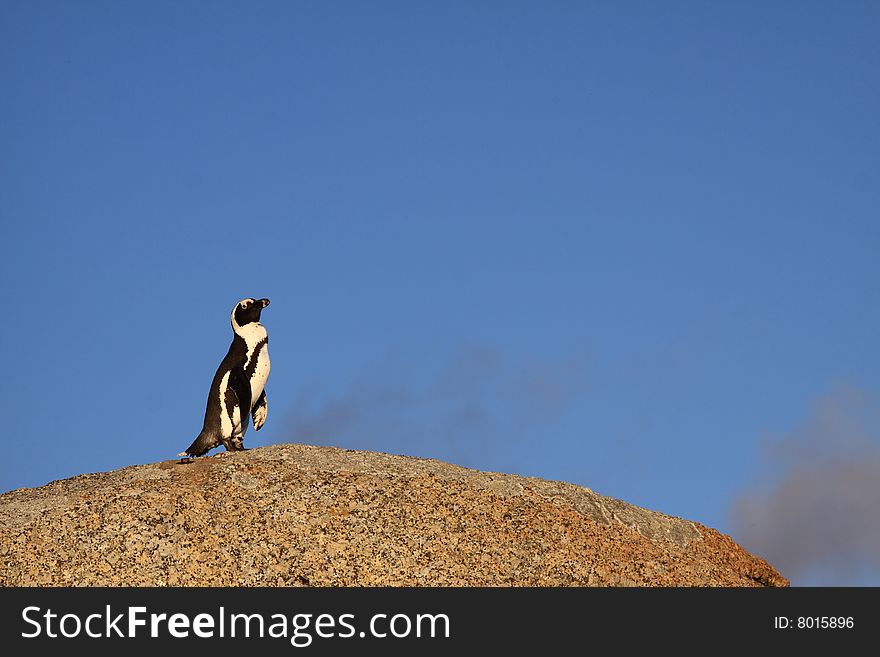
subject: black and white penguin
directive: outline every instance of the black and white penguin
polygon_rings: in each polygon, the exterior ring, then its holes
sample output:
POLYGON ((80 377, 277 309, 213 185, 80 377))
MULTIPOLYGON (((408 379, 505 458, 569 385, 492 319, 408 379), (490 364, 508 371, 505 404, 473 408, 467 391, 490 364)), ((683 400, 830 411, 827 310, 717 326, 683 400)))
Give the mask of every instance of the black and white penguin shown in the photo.
POLYGON ((255 430, 259 430, 265 422, 267 415, 267 402, 264 388, 270 371, 270 363, 268 351, 268 333, 260 321, 261 311, 269 305, 269 299, 246 298, 237 303, 231 314, 231 322, 234 333, 233 339, 227 354, 216 371, 209 391, 203 429, 187 450, 178 456, 197 457, 222 444, 227 451, 243 450, 243 438, 248 426, 248 416, 252 416, 255 430))

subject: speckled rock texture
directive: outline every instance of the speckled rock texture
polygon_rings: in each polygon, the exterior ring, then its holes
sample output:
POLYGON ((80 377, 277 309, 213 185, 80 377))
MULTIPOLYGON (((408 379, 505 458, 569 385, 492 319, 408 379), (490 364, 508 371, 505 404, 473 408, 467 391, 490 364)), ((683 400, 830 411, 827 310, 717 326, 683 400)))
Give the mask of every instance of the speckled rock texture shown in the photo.
POLYGON ((56 481, 40 488, 15 490, 0 496, 0 585, 12 586, 786 586, 789 582, 760 558, 750 555, 726 536, 696 523, 642 509, 567 483, 471 470, 432 460, 303 445, 278 445, 199 459, 189 464, 167 461, 56 481))

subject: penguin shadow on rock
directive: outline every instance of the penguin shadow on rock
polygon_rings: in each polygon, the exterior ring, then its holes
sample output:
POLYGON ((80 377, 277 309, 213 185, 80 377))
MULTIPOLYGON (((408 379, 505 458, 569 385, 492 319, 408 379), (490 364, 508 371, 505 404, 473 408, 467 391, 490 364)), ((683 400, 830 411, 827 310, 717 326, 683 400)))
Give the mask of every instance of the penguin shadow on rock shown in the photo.
POLYGON ((259 430, 265 423, 268 411, 265 389, 270 370, 270 362, 268 350, 268 334, 264 326, 260 323, 261 313, 269 304, 269 299, 246 298, 236 303, 231 313, 233 337, 229 350, 217 369, 209 389, 203 427, 200 433, 186 450, 177 455, 183 457, 179 463, 192 463, 194 459, 221 445, 228 451, 244 451, 243 439, 248 427, 249 417, 253 419, 254 430, 259 430))

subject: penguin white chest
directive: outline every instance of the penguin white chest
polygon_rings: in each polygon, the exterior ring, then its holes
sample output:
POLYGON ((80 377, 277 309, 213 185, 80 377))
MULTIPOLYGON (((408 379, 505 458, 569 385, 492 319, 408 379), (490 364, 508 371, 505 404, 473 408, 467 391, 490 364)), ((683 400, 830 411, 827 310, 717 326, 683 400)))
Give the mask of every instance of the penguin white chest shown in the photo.
POLYGON ((270 362, 267 343, 263 342, 258 348, 254 356, 256 359, 256 365, 250 380, 252 406, 254 405, 263 391, 269 375, 270 369, 270 362))
POLYGON ((268 350, 268 335, 261 323, 250 323, 236 331, 246 342, 247 354, 244 366, 245 373, 248 377, 251 393, 251 408, 254 405, 263 391, 270 372, 270 362, 268 350))

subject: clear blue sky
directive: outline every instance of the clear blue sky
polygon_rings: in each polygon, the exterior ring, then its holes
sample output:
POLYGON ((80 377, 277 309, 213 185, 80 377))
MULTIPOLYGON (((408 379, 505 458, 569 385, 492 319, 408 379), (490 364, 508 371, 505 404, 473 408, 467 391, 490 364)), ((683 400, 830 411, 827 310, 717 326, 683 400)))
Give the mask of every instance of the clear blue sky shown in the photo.
POLYGON ((570 481, 636 504, 713 526, 770 560, 798 584, 880 584, 880 434, 880 294, 880 6, 875 2, 8 2, 0 3, 0 185, 4 446, 0 491, 175 456, 199 433, 208 384, 231 339, 229 309, 243 296, 265 296, 273 369, 267 387, 270 414, 264 430, 246 435, 246 446, 298 441, 437 458, 473 467, 570 481))

